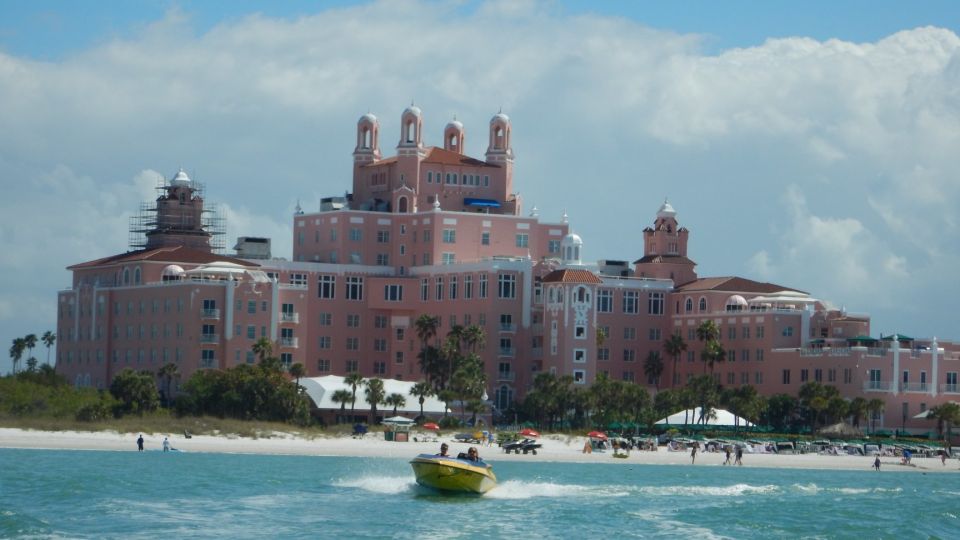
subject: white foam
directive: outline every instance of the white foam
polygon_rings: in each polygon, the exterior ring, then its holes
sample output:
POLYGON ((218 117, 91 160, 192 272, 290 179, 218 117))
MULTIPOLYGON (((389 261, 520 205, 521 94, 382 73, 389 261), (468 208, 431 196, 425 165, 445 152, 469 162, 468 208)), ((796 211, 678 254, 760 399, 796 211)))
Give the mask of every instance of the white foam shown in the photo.
POLYGON ((538 497, 556 498, 599 497, 624 497, 630 495, 629 491, 621 487, 597 486, 587 486, 568 484, 561 484, 549 482, 534 482, 514 480, 510 480, 501 483, 494 489, 487 493, 484 497, 500 499, 526 499, 538 497))
POLYGON ((356 488, 375 493, 390 494, 397 494, 413 490, 416 486, 415 482, 411 480, 411 476, 397 476, 391 477, 390 476, 370 476, 348 479, 342 479, 334 482, 334 486, 341 487, 356 488))
POLYGON ((645 486, 637 488, 637 491, 641 493, 659 496, 740 496, 754 494, 760 494, 775 493, 779 491, 778 487, 774 485, 767 485, 755 486, 741 483, 728 486, 645 486))

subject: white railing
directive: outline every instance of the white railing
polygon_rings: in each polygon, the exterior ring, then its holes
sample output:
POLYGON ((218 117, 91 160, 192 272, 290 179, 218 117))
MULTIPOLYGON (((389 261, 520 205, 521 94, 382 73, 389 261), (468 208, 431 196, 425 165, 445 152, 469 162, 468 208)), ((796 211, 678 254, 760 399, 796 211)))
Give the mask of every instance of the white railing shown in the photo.
POLYGON ((888 392, 893 391, 894 383, 887 381, 865 381, 863 384, 863 391, 871 391, 888 392))
POLYGON ((515 372, 498 372, 498 376, 497 381, 513 382, 515 379, 515 372))
POLYGON ((220 339, 219 334, 200 334, 200 343, 219 343, 220 339))
POLYGON ((956 393, 960 392, 958 384, 944 384, 940 385, 940 393, 956 393))
POLYGON ((516 327, 514 324, 510 323, 500 323, 499 331, 504 332, 514 332, 516 331, 516 327))
POLYGON ((541 347, 533 347, 531 350, 531 357, 535 359, 539 359, 543 357, 543 348, 541 347))
POLYGON ((887 355, 888 348, 874 347, 867 347, 867 356, 878 356, 882 357, 887 355))
POLYGON ((502 356, 513 357, 515 349, 512 347, 500 347, 499 350, 499 356, 502 356))
POLYGON ((220 319, 220 309, 201 309, 201 317, 205 319, 220 319))
POLYGON ((930 389, 928 383, 901 383, 901 387, 902 391, 909 392, 928 392, 930 389))
POLYGON ((298 348, 298 337, 281 337, 279 341, 280 347, 287 348, 298 348))
POLYGON ((281 322, 288 323, 299 323, 299 313, 295 312, 291 313, 281 312, 281 322))

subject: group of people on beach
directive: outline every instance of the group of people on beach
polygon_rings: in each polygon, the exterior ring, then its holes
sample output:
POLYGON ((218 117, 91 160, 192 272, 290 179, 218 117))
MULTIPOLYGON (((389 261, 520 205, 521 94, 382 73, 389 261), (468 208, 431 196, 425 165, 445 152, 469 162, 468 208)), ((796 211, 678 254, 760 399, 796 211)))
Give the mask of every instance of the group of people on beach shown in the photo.
MULTIPOLYGON (((737 446, 733 447, 728 445, 724 447, 725 460, 721 465, 736 465, 741 466, 743 465, 742 460, 744 450, 742 446, 737 446), (731 456, 734 456, 734 460, 731 464, 731 456)), ((694 442, 691 447, 691 464, 695 464, 697 454, 700 449, 699 443, 694 442)))
MULTIPOLYGON (((144 451, 144 439, 141 433, 136 441, 139 453, 144 451)), ((165 453, 171 450, 171 446, 169 441, 167 437, 164 437, 162 444, 162 448, 165 453)))

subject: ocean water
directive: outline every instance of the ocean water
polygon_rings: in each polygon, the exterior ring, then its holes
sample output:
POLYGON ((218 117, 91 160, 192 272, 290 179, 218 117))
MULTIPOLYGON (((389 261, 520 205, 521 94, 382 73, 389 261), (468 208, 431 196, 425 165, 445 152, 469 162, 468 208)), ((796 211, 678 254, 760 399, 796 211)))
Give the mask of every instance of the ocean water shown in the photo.
POLYGON ((868 461, 863 459, 864 471, 824 471, 712 466, 644 466, 619 463, 601 464, 546 463, 532 456, 528 462, 497 462, 493 453, 489 457, 501 484, 484 496, 444 496, 416 485, 407 459, 384 459, 185 453, 18 450, 0 450, 0 538, 390 538, 640 538, 945 538, 960 538, 960 475, 868 470, 868 461))

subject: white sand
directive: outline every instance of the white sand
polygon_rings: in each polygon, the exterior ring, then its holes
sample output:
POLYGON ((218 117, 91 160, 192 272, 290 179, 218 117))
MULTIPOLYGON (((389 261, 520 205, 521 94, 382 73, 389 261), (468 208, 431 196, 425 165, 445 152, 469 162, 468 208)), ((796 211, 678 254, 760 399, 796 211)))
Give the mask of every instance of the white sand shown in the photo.
MULTIPOLYGON (((386 442, 381 433, 375 432, 360 438, 330 436, 308 439, 286 434, 265 438, 253 439, 234 436, 211 436, 195 435, 188 440, 181 434, 144 434, 146 450, 161 449, 163 438, 167 435, 173 447, 188 452, 238 453, 408 458, 420 453, 437 453, 440 442, 386 442)), ((604 463, 691 466, 689 452, 671 452, 662 447, 657 451, 632 451, 627 459, 614 459, 611 452, 582 454, 585 438, 560 435, 545 435, 540 441, 543 445, 536 455, 506 454, 497 446, 479 448, 481 457, 492 464, 501 461, 546 461, 580 463, 604 463)), ((6 428, 0 428, 0 448, 58 449, 136 451, 137 434, 119 434, 115 432, 52 432, 6 428)), ((871 470, 875 458, 849 456, 753 454, 745 453, 743 459, 744 467, 790 468, 794 469, 871 470)), ((881 457, 881 471, 942 472, 960 472, 957 460, 948 460, 945 467, 938 458, 913 458, 913 466, 899 465, 899 458, 881 457)), ((694 467, 721 466, 725 458, 724 453, 698 453, 694 467)), ((440 436, 438 441, 449 442, 452 455, 465 450, 471 445, 454 441, 451 436, 440 436)), ((411 436, 420 439, 434 435, 414 432, 411 436)))

